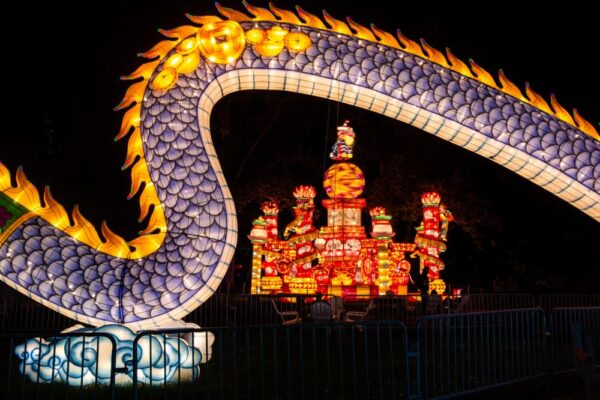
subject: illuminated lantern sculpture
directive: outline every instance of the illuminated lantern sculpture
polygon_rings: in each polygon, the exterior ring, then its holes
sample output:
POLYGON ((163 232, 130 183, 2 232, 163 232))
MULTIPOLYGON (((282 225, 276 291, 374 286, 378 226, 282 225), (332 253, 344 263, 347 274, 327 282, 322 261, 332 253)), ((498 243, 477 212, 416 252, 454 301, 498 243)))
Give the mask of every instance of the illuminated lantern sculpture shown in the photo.
POLYGON ((353 154, 353 150, 355 139, 355 134, 353 129, 349 125, 349 121, 345 121, 342 127, 338 127, 337 134, 337 139, 332 150, 330 154, 330 158, 336 161, 348 160, 352 158, 353 154))
POLYGON ((428 268, 429 290, 431 291, 435 290, 439 293, 443 293, 446 288, 445 282, 440 277, 440 271, 444 268, 445 264, 440 258, 440 254, 446 250, 446 235, 449 222, 453 220, 452 215, 441 202, 441 198, 439 194, 434 192, 423 193, 421 199, 423 206, 423 220, 421 224, 417 229, 417 234, 415 239, 418 249, 413 255, 420 257, 420 273, 426 267, 428 268))
MULTIPOLYGON (((301 186, 295 189, 293 194, 296 199, 295 218, 284 230, 282 240, 277 237, 277 205, 273 202, 263 203, 262 210, 264 214, 259 221, 268 220, 268 241, 262 240, 267 233, 262 233, 259 238, 251 232, 254 253, 252 269, 252 293, 314 293, 318 292, 346 296, 358 295, 367 296, 377 296, 389 293, 406 294, 409 282, 410 264, 406 259, 407 254, 420 255, 420 235, 415 243, 393 243, 395 233, 391 224, 392 218, 383 207, 374 207, 370 212, 372 226, 370 239, 361 220, 361 214, 366 205, 366 200, 360 197, 364 189, 365 179, 359 167, 347 161, 352 159, 356 134, 347 120, 338 130, 338 138, 329 157, 336 161, 324 174, 323 185, 328 198, 322 200, 322 204, 327 210, 327 225, 317 230, 313 224, 315 189, 310 186, 301 186)), ((427 208, 424 212, 432 236, 436 235, 434 221, 439 221, 444 216, 448 216, 439 227, 439 237, 451 219, 447 211, 437 213, 440 219, 432 220, 427 218, 433 211, 427 208)), ((422 257, 422 263, 432 264, 427 255, 422 257)), ((253 231, 265 228, 255 224, 253 231)), ((434 211, 443 208, 439 206, 434 211)))
POLYGON ((290 272, 284 280, 290 290, 291 293, 301 293, 316 290, 316 283, 312 266, 312 262, 317 256, 312 242, 317 236, 317 231, 313 224, 314 202, 314 198, 317 194, 313 186, 299 186, 294 190, 293 194, 298 204, 294 207, 295 219, 284 229, 284 238, 288 239, 288 243, 293 246, 296 255, 290 261, 290 272))

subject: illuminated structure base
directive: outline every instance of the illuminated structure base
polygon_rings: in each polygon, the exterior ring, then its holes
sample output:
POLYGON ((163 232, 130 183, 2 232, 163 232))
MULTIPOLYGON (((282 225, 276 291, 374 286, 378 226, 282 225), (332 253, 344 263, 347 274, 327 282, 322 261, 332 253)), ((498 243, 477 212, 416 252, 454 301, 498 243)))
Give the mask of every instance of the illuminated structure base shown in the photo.
MULTIPOLYGON (((96 329, 80 329, 79 325, 67 330, 72 336, 53 337, 47 340, 40 338, 31 339, 15 348, 16 355, 20 358, 19 371, 33 382, 48 383, 61 383, 75 386, 110 383, 112 343, 105 335, 111 335, 116 343, 116 361, 115 370, 127 372, 116 373, 115 384, 125 385, 133 383, 133 346, 136 334, 123 325, 107 325, 96 329), (95 333, 102 334, 98 336, 77 336, 76 332, 95 333)), ((152 335, 144 335, 137 341, 137 379, 140 383, 159 384, 191 381, 198 378, 200 373, 200 364, 210 360, 214 335, 209 332, 198 332, 179 338, 174 336, 152 335), (193 343, 194 347, 188 344, 193 343)), ((200 328, 194 324, 186 324, 186 328, 200 328)))

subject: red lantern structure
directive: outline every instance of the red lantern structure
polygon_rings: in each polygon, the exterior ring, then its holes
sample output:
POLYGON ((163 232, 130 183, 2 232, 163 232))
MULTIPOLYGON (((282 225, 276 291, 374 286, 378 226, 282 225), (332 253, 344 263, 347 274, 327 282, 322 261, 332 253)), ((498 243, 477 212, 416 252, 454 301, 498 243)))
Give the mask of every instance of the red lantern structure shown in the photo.
POLYGON ((395 235, 391 223, 392 218, 382 206, 370 209, 371 231, 368 236, 361 220, 362 211, 366 206, 366 200, 360 197, 366 181, 360 168, 351 162, 355 140, 355 133, 347 120, 338 130, 337 140, 330 155, 335 162, 325 173, 323 184, 328 198, 321 202, 327 211, 327 225, 317 229, 313 221, 315 190, 313 186, 301 186, 296 188, 293 194, 296 199, 295 218, 285 229, 280 240, 277 221, 278 207, 274 201, 263 203, 262 210, 264 215, 256 220, 249 238, 253 244, 253 260, 251 293, 256 294, 289 293, 296 294, 313 294, 317 292, 341 296, 363 295, 406 294, 409 281, 410 263, 406 260, 407 255, 420 258, 420 269, 429 268, 430 291, 434 289, 441 293, 445 290, 445 284, 439 274, 444 265, 439 256, 446 248, 445 243, 448 224, 452 219, 451 214, 441 203, 440 195, 432 192, 423 194, 423 221, 418 228, 414 243, 400 243, 392 241, 395 235))

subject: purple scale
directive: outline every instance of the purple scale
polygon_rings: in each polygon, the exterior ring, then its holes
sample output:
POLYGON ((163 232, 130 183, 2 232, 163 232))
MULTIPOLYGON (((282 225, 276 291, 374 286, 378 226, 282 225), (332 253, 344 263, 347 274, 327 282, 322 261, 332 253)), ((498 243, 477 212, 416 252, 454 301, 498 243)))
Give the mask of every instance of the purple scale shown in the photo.
POLYGON ((523 132, 520 128, 511 132, 510 133, 509 139, 509 143, 511 146, 516 147, 519 145, 525 145, 523 138, 523 132))
POLYGON ((484 113, 483 101, 479 100, 474 100, 470 105, 470 112, 472 116, 476 117, 483 113, 484 113))

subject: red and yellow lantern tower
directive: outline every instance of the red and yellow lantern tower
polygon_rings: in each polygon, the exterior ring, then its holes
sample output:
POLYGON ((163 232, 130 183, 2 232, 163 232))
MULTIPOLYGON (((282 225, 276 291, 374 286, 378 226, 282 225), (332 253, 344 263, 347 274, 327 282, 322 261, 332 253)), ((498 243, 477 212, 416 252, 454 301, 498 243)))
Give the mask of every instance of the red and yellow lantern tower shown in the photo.
POLYGON ((421 224, 417 229, 417 234, 415 240, 418 250, 412 255, 420 257, 420 273, 426 268, 428 269, 429 291, 435 290, 439 293, 443 293, 446 288, 446 284, 440 277, 440 271, 444 269, 445 265, 440 258, 440 254, 446 250, 446 236, 448 224, 452 219, 452 215, 441 202, 441 198, 439 194, 434 192, 427 192, 422 195, 421 199, 423 206, 423 220, 421 224))
POLYGON ((317 229, 313 221, 315 190, 312 186, 301 186, 296 188, 293 194, 296 199, 295 218, 283 231, 283 240, 278 239, 277 215, 279 210, 274 202, 263 203, 262 209, 264 216, 256 221, 250 237, 254 249, 252 284, 252 293, 292 293, 313 294, 317 292, 342 296, 375 296, 389 294, 406 294, 409 281, 410 264, 406 259, 407 254, 421 257, 421 268, 428 265, 433 288, 440 286, 439 271, 440 260, 439 255, 445 248, 444 241, 450 214, 443 208, 436 193, 425 193, 424 198, 424 218, 414 243, 398 243, 393 241, 395 234, 391 223, 392 218, 383 207, 376 207, 370 210, 372 228, 369 237, 362 223, 362 213, 367 204, 365 199, 361 198, 365 185, 364 173, 352 162, 355 133, 347 122, 338 128, 337 140, 330 155, 334 163, 324 174, 323 187, 328 198, 321 201, 327 212, 327 225, 317 229))

